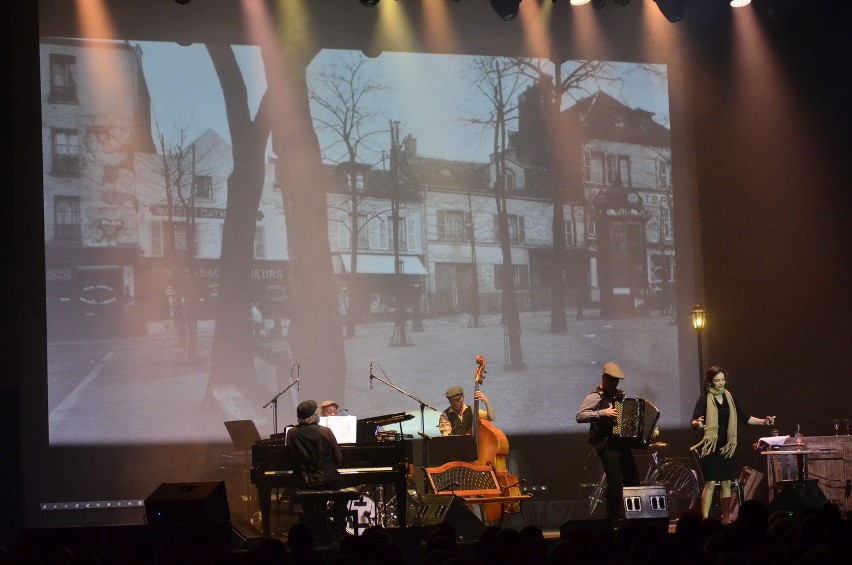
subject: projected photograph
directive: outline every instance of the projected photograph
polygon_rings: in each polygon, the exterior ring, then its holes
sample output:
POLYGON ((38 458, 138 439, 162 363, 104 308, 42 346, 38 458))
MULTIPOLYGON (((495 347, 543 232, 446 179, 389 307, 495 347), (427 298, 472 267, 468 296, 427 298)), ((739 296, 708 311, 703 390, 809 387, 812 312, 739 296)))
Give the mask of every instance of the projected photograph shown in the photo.
POLYGON ((345 414, 365 418, 406 412, 403 433, 435 435, 447 388, 462 385, 471 404, 479 354, 487 361, 482 388, 496 411, 495 424, 508 433, 587 433, 574 419, 581 400, 598 384, 605 361, 620 363, 628 396, 650 399, 661 411, 661 426, 681 423, 677 333, 678 268, 675 233, 667 66, 596 60, 569 60, 557 65, 546 59, 385 52, 371 58, 361 52, 325 49, 305 60, 246 46, 41 38, 41 61, 49 432, 51 445, 228 441, 224 421, 247 419, 266 437, 295 422, 295 405, 303 399, 334 400, 345 414))

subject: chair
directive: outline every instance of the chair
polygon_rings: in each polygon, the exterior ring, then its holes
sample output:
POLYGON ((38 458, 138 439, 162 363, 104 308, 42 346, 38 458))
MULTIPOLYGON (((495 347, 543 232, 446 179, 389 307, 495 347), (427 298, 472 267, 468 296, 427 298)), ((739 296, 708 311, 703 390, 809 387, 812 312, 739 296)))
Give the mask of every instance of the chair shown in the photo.
POLYGON ((358 535, 359 524, 357 511, 349 509, 347 505, 351 501, 359 499, 362 495, 359 491, 353 488, 345 488, 341 489, 313 490, 296 490, 294 500, 297 504, 296 509, 300 522, 310 527, 319 543, 337 541, 345 532, 347 518, 351 519, 354 534, 358 535))
POLYGON ((488 465, 479 465, 458 461, 452 461, 437 467, 426 467, 425 471, 432 489, 434 493, 450 492, 461 499, 468 505, 476 505, 492 503, 501 504, 502 508, 500 523, 511 505, 521 505, 524 501, 532 498, 530 494, 514 495, 505 495, 503 489, 500 485, 493 467, 488 465))

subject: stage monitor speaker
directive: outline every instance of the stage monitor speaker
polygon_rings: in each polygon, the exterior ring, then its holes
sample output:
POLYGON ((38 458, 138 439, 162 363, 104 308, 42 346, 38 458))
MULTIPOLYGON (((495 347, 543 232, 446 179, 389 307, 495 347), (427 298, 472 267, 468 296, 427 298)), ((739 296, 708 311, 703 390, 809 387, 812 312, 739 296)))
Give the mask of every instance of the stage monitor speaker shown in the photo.
POLYGON ((485 530, 485 525, 467 506, 461 498, 451 494, 423 494, 421 505, 413 515, 409 512, 408 521, 408 526, 433 526, 443 523, 451 524, 456 531, 457 536, 467 541, 474 541, 479 539, 485 530))
POLYGON ((162 483, 145 501, 146 520, 148 524, 218 524, 230 522, 230 517, 224 481, 210 481, 203 482, 162 483))
POLYGON ((816 479, 810 479, 806 480, 800 480, 786 481, 782 483, 781 490, 773 499, 768 506, 770 512, 784 512, 793 514, 797 514, 807 509, 820 509, 829 501, 820 488, 816 479))
POLYGON ((669 519, 669 511, 667 495, 664 485, 646 485, 648 486, 630 487, 623 487, 623 497, 624 515, 626 520, 643 519, 669 519))

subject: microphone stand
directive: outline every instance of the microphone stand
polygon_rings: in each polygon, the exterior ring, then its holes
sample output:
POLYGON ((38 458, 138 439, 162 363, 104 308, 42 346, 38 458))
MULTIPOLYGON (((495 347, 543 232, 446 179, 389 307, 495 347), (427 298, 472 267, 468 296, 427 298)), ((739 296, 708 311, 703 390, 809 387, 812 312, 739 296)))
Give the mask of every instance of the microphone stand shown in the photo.
POLYGON ((271 403, 273 406, 273 424, 274 434, 278 434, 277 419, 278 398, 292 387, 300 382, 300 379, 297 378, 294 382, 290 383, 287 387, 277 394, 261 408, 266 409, 271 403))
MULTIPOLYGON (((387 380, 370 373, 370 380, 375 379, 392 388, 401 394, 407 396, 420 404, 421 433, 420 434, 423 438, 422 458, 424 468, 428 466, 427 436, 425 433, 425 408, 427 407, 437 412, 438 409, 412 394, 401 389, 387 380)), ((428 479, 424 471, 424 494, 428 489, 428 479)))

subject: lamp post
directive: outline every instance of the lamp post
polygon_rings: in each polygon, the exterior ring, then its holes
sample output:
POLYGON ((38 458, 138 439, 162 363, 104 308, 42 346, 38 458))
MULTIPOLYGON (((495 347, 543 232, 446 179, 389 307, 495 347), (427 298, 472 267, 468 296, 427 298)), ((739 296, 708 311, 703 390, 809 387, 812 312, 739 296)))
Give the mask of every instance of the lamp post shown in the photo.
POLYGON ((698 354, 699 380, 699 392, 700 394, 704 392, 703 387, 703 354, 702 331, 704 329, 706 322, 706 311, 697 303, 690 312, 691 319, 693 328, 696 329, 698 354))

